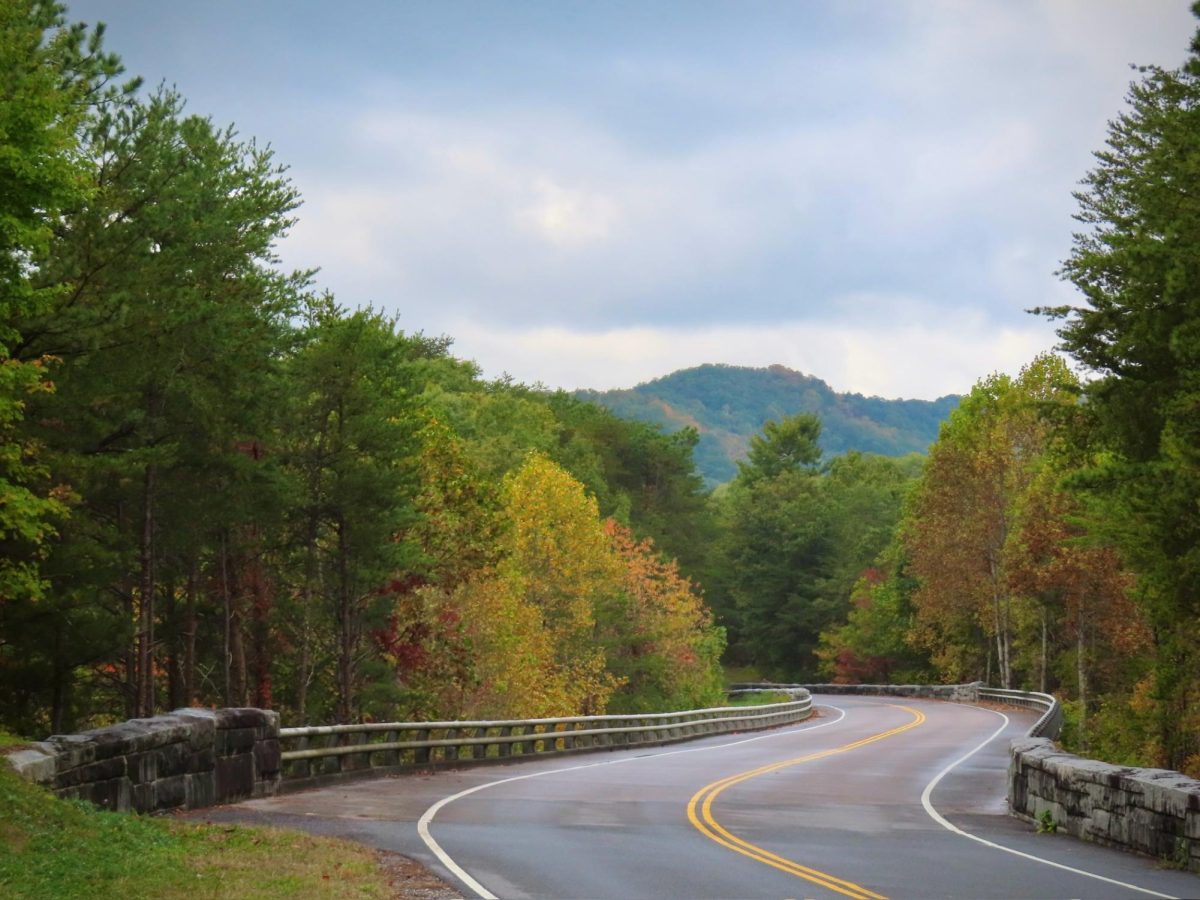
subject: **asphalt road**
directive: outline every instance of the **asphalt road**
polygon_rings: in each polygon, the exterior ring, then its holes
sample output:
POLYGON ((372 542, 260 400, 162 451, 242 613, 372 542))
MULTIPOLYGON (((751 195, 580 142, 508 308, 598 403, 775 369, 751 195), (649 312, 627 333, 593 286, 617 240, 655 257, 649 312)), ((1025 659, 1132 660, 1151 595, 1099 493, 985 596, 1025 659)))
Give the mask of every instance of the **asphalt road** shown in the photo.
POLYGON ((1057 835, 1042 835, 1006 814, 1005 793, 1008 740, 1029 729, 1033 714, 938 702, 859 697, 814 697, 819 716, 795 728, 710 738, 651 750, 618 751, 353 783, 205 811, 203 818, 265 822, 354 839, 422 861, 469 897, 606 898, 1033 898, 1200 896, 1200 877, 1158 867, 1153 861, 1057 835))

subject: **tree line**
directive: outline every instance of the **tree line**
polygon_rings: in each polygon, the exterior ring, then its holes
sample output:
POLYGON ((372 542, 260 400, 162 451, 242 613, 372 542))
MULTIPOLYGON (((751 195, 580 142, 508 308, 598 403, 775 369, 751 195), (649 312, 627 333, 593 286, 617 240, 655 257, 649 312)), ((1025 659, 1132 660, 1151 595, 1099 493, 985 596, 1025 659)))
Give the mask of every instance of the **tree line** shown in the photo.
POLYGON ((755 677, 865 681, 974 681, 1057 692, 1068 700, 1068 743, 1116 761, 1152 763, 1200 774, 1200 600, 1200 308, 1200 205, 1200 44, 1180 70, 1145 69, 1077 195, 1081 228, 1062 274, 1080 290, 1078 305, 1037 311, 1058 319, 1065 358, 1045 353, 1016 374, 983 377, 946 421, 927 456, 821 455, 819 419, 805 414, 766 423, 731 482, 707 493, 694 465, 695 430, 667 434, 559 392, 482 378, 475 365, 452 356, 450 339, 402 331, 396 318, 371 308, 348 310, 312 287, 312 272, 281 272, 272 250, 296 217, 301 198, 270 150, 192 114, 172 90, 144 93, 102 46, 102 33, 66 24, 60 6, 43 0, 0 1, 0 282, 5 300, 0 339, 0 722, 31 736, 192 703, 277 707, 289 721, 568 714, 677 708, 720 701, 723 663, 755 677))
POLYGON ((1006 686, 1057 691, 1068 699, 1067 743, 1115 762, 1164 766, 1200 776, 1200 449, 1200 48, 1199 35, 1180 69, 1143 67, 1076 197, 1080 229, 1060 274, 1079 290, 1076 304, 1032 311, 1058 320, 1061 346, 1085 375, 1081 379, 1058 356, 1042 355, 1014 378, 998 375, 982 379, 944 425, 919 481, 907 497, 898 531, 872 571, 858 583, 848 621, 823 633, 820 653, 828 673, 843 679, 983 679, 1006 686))
POLYGON ((348 310, 311 287, 312 272, 280 272, 273 250, 293 222, 301 197, 269 149, 185 110, 184 98, 165 88, 145 93, 102 46, 102 30, 67 24, 60 6, 40 0, 3 0, 0 45, 0 278, 4 299, 0 336, 0 720, 22 734, 43 734, 194 703, 274 707, 293 722, 447 716, 543 715, 690 706, 720 701, 723 636, 685 570, 699 558, 705 501, 691 458, 695 433, 668 436, 558 393, 482 378, 474 365, 451 356, 449 339, 401 331, 396 318, 372 309, 348 310))

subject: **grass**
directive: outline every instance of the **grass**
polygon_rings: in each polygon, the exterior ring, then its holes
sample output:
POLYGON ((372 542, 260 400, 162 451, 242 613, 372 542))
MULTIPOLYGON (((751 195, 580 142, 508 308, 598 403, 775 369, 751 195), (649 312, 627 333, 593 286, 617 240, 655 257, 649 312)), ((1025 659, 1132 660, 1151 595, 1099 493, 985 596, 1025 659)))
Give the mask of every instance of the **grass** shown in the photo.
POLYGON ((763 691, 751 693, 739 694, 732 697, 728 703, 732 706, 754 706, 786 702, 796 699, 789 694, 781 691, 763 691))
MULTIPOLYGON (((351 843, 314 837, 284 830, 194 823, 160 817, 104 812, 80 802, 59 800, 43 788, 25 782, 0 759, 0 896, 8 900, 51 900, 149 897, 175 900, 299 898, 329 900, 384 898, 394 896, 373 850, 351 843)), ((3 746, 22 743, 7 735, 3 746)))
POLYGON ((0 730, 0 749, 4 748, 21 746, 29 742, 24 739, 0 730))
POLYGON ((750 666, 739 666, 723 665, 723 678, 725 684, 740 683, 754 683, 772 680, 765 677, 760 669, 750 666))

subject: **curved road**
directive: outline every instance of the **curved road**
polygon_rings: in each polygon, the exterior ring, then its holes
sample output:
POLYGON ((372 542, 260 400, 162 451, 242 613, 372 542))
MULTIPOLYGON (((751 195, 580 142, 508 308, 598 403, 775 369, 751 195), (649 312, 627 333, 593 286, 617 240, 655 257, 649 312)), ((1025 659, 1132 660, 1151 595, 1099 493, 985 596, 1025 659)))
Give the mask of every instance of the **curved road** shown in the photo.
POLYGON ((471 897, 630 898, 774 898, 1101 897, 1200 896, 1200 877, 1159 868, 1152 861, 1059 836, 1043 835, 1006 815, 1005 794, 1008 740, 1028 730, 1034 715, 932 701, 817 696, 817 717, 799 726, 768 732, 716 737, 652 750, 629 750, 362 782, 246 803, 205 814, 207 818, 265 822, 347 837, 420 859, 471 897))

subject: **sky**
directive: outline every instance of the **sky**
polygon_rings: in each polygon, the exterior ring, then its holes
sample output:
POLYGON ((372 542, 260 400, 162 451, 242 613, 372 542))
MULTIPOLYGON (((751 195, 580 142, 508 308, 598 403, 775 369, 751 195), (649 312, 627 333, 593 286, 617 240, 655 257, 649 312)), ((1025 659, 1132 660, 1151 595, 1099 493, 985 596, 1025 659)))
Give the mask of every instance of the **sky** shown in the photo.
POLYGON ((1174 68, 1183 61, 1196 24, 1184 0, 607 0, 479 0, 251 0, 67 0, 71 20, 107 23, 106 45, 150 85, 174 85, 196 112, 271 147, 304 198, 298 222, 277 249, 285 269, 320 268, 315 282, 349 308, 369 305, 397 315, 404 331, 453 337, 455 355, 477 361, 484 375, 571 389, 627 387, 701 363, 789 367, 822 378, 837 390, 924 400, 964 391, 990 372, 1013 372, 1056 343, 1053 324, 1026 309, 1074 302, 1076 293, 1054 274, 1071 250, 1076 191, 1142 63, 1174 68))

